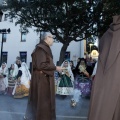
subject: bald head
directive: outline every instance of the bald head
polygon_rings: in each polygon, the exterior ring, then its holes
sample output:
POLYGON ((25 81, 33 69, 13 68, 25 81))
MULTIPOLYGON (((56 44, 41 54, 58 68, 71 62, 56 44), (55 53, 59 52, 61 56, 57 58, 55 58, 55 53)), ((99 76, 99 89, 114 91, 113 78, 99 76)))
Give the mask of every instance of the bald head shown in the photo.
POLYGON ((53 35, 49 32, 44 32, 41 36, 41 41, 40 39, 41 42, 44 41, 50 46, 52 46, 53 42, 53 35))
POLYGON ((53 35, 49 32, 43 32, 43 34, 41 36, 41 41, 43 41, 49 36, 53 37, 53 35))

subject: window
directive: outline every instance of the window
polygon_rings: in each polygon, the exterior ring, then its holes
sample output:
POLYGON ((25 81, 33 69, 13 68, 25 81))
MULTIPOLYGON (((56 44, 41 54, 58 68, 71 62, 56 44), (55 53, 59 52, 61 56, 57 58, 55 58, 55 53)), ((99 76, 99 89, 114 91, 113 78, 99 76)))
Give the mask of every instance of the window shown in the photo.
POLYGON ((26 40, 26 32, 21 32, 21 42, 25 42, 26 40))
POLYGON ((2 36, 3 42, 6 42, 7 36, 8 35, 3 33, 2 36))
POLYGON ((21 61, 26 63, 27 61, 27 52, 20 52, 20 55, 21 61))
POLYGON ((4 19, 4 21, 7 21, 8 15, 9 14, 5 14, 4 19))
POLYGON ((70 60, 70 52, 69 51, 65 53, 64 61, 65 60, 71 61, 70 60))
POLYGON ((8 52, 2 52, 2 64, 3 62, 7 63, 7 60, 8 52))

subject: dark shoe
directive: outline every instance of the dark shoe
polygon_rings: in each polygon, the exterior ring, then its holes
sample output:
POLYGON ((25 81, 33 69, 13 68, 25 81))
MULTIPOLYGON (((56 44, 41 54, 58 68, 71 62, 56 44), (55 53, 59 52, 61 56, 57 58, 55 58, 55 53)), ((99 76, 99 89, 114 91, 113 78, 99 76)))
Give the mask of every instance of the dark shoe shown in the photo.
POLYGON ((61 95, 62 99, 65 99, 67 96, 68 95, 61 95))

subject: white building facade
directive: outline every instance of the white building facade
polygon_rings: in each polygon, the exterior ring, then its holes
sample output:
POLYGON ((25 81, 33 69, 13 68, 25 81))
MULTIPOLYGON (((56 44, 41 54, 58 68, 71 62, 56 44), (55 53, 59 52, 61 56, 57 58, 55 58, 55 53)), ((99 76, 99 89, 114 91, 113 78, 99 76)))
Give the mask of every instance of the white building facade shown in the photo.
MULTIPOLYGON (((5 35, 0 34, 0 51, 1 49, 2 43, 2 39, 4 39, 2 52, 2 56, 3 62, 7 62, 8 67, 10 67, 11 64, 15 62, 17 56, 19 56, 23 59, 24 59, 28 66, 29 68, 30 66, 31 58, 31 54, 39 40, 39 35, 35 32, 33 28, 31 28, 29 29, 29 33, 25 34, 25 33, 20 31, 20 27, 19 25, 15 26, 15 21, 11 22, 8 21, 10 20, 6 18, 7 14, 4 14, 0 23, 0 29, 9 29, 10 27, 11 32, 8 34, 3 34, 5 35)), ((75 65, 78 57, 84 57, 84 41, 78 42, 76 42, 72 41, 68 47, 66 52, 70 54, 70 58, 69 59, 74 61, 75 65)), ((55 42, 51 48, 52 50, 54 63, 56 64, 56 63, 59 59, 60 52, 62 45, 59 41, 58 43, 55 42)))

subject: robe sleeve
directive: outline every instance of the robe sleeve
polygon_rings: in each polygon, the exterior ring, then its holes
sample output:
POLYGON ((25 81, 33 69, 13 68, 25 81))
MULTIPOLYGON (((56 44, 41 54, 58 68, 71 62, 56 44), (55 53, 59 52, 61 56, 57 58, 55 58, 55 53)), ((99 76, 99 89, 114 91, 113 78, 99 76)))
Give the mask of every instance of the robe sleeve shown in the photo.
POLYGON ((6 69, 3 75, 4 77, 8 77, 8 69, 6 69))
POLYGON ((93 71, 92 75, 93 77, 96 73, 97 69, 97 64, 99 63, 96 63, 94 68, 93 71))
POLYGON ((50 59, 46 52, 42 49, 40 48, 38 48, 35 53, 35 55, 33 55, 33 57, 35 64, 35 68, 38 70, 51 71, 56 70, 56 66, 54 65, 53 60, 51 64, 50 62, 50 59))
POLYGON ((87 66, 86 71, 90 74, 88 75, 92 75, 93 70, 91 66, 87 66))

